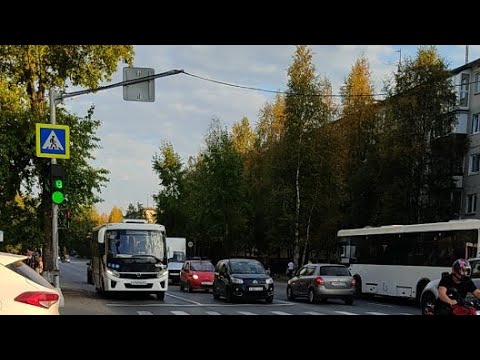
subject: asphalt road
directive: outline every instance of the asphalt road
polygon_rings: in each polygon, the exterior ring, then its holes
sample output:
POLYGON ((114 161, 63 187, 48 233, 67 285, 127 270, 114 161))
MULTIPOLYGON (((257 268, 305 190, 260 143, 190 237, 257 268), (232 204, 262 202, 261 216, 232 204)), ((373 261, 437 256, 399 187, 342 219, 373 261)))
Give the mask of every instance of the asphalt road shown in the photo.
POLYGON ((86 283, 86 260, 72 258, 72 263, 60 263, 60 284, 65 300, 65 305, 60 310, 61 315, 373 315, 421 315, 420 308, 412 304, 396 300, 377 298, 370 300, 358 300, 351 306, 345 304, 339 300, 332 300, 326 303, 316 304, 309 304, 306 300, 288 301, 286 297, 286 283, 275 282, 275 297, 272 304, 259 303, 233 304, 227 303, 223 300, 214 300, 212 294, 201 291, 192 293, 180 292, 178 285, 170 285, 164 301, 159 301, 151 295, 131 294, 114 294, 105 298, 96 293, 93 286, 86 283))

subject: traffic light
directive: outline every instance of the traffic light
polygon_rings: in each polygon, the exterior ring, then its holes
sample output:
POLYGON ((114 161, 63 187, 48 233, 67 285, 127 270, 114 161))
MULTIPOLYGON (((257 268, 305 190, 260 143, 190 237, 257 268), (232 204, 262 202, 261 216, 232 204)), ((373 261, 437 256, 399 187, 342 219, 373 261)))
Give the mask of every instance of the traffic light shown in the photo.
POLYGON ((56 164, 51 164, 51 197, 53 203, 59 205, 63 203, 65 198, 64 191, 64 181, 63 177, 64 174, 62 165, 56 164))

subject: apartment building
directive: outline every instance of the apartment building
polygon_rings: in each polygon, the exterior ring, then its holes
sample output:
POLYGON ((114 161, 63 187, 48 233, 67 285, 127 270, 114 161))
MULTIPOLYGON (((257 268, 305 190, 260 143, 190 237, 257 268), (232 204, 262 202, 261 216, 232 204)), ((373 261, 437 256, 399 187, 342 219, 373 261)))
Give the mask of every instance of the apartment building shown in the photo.
POLYGON ((462 173, 455 176, 458 191, 457 192, 460 198, 459 205, 460 210, 459 215, 460 218, 476 218, 480 219, 480 208, 478 203, 478 199, 480 195, 480 59, 477 59, 464 65, 452 70, 453 80, 457 88, 459 103, 458 101, 457 115, 458 123, 454 131, 457 137, 467 137, 469 145, 468 150, 461 165, 462 173))

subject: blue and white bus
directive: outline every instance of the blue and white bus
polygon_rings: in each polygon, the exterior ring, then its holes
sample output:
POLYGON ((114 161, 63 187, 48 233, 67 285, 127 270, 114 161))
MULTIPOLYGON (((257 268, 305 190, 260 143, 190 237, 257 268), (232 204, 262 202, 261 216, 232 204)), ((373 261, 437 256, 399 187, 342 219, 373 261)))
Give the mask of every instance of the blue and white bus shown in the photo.
POLYGON ((166 231, 164 225, 150 224, 142 220, 126 220, 122 223, 110 223, 99 226, 93 229, 91 244, 91 253, 92 281, 97 291, 101 293, 133 291, 155 294, 159 300, 163 300, 168 287, 167 253, 166 240, 166 231))
POLYGON ((423 289, 429 281, 440 278, 442 272, 449 272, 454 261, 459 258, 468 258, 480 256, 478 247, 480 228, 480 220, 472 219, 454 220, 446 222, 406 225, 396 225, 338 230, 337 239, 339 250, 339 262, 348 266, 356 281, 358 295, 367 294, 409 298, 418 300, 423 289))

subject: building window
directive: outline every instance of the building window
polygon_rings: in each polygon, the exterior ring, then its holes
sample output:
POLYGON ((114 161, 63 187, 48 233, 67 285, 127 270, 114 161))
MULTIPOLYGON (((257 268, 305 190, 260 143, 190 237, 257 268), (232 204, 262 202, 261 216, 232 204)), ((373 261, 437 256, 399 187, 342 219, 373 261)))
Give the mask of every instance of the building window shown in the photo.
POLYGON ((480 132, 479 114, 477 113, 472 116, 472 134, 474 134, 480 132))
POLYGON ((480 72, 479 72, 474 75, 474 92, 475 94, 480 93, 480 72))
POLYGON ((469 194, 467 198, 467 206, 466 213, 469 214, 473 214, 476 212, 477 194, 469 194))
POLYGON ((470 161, 469 172, 470 174, 474 173, 478 173, 480 170, 480 154, 475 154, 470 156, 470 161))
POLYGON ((460 88, 459 93, 459 106, 462 107, 468 107, 469 88, 470 86, 469 81, 470 83, 470 74, 466 73, 462 73, 461 76, 460 88))

